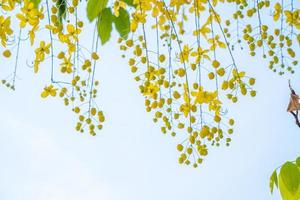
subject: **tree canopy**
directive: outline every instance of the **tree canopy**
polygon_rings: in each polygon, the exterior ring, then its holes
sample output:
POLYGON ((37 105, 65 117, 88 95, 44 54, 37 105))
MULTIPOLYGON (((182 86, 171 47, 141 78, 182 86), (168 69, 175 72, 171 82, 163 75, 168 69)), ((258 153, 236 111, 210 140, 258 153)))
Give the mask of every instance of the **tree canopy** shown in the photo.
MULTIPOLYGON (((178 140, 179 163, 196 167, 201 164, 212 146, 230 145, 236 119, 229 114, 225 105, 237 102, 241 96, 256 97, 255 78, 248 75, 249 70, 251 75, 251 65, 241 68, 237 58, 243 49, 252 57, 260 56, 268 61, 270 70, 281 75, 291 76, 298 65, 296 53, 299 49, 300 39, 300 1, 238 0, 119 0, 110 1, 106 0, 71 1, 63 0, 0 0, 1 11, 0 18, 0 34, 2 58, 7 62, 13 61, 11 72, 2 80, 2 84, 13 90, 17 88, 16 76, 18 76, 19 58, 22 52, 22 45, 32 45, 34 58, 28 64, 37 75, 45 67, 51 67, 49 76, 45 78, 45 87, 41 94, 41 98, 57 97, 76 114, 78 121, 75 125, 75 129, 80 132, 87 132, 94 136, 102 127, 105 120, 105 108, 101 108, 96 102, 100 80, 95 77, 96 66, 101 64, 101 54, 98 50, 100 45, 105 45, 110 39, 119 46, 124 58, 139 85, 140 93, 144 96, 146 110, 153 115, 153 121, 159 125, 162 133, 176 136, 180 133, 178 140), (95 26, 91 37, 92 47, 90 48, 81 42, 82 33, 86 26, 95 26), (110 36, 116 31, 120 37, 116 39, 110 36), (46 34, 48 39, 44 39, 46 34)), ((288 162, 282 166, 279 179, 283 199, 298 199, 300 188, 299 161, 288 162)), ((270 186, 278 185, 276 170, 271 177, 270 186)))

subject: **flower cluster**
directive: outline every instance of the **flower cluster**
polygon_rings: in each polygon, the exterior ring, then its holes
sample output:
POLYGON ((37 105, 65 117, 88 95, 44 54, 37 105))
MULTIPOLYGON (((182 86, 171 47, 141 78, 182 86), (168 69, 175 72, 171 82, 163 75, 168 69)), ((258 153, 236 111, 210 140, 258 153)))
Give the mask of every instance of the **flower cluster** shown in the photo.
MULTIPOLYGON (((208 153, 209 145, 218 146, 223 142, 229 145, 235 121, 227 116, 227 109, 223 103, 227 99, 234 103, 238 101, 239 95, 249 95, 254 98, 257 92, 253 89, 255 79, 247 75, 245 71, 240 70, 234 56, 235 47, 242 46, 242 38, 249 47, 250 56, 255 56, 256 47, 270 48, 268 55, 263 55, 270 60, 270 68, 274 69, 276 64, 282 62, 284 67, 288 65, 285 61, 295 58, 295 51, 292 45, 294 35, 283 35, 284 28, 276 29, 274 34, 268 33, 268 27, 262 24, 262 9, 270 7, 270 1, 260 1, 254 2, 254 7, 245 1, 228 1, 208 0, 182 1, 172 0, 169 5, 164 1, 157 1, 135 0, 136 8, 131 14, 131 25, 132 37, 126 40, 119 39, 120 48, 128 58, 128 64, 135 75, 135 79, 139 84, 140 90, 145 99, 146 112, 153 112, 155 122, 159 122, 162 133, 169 133, 173 136, 177 136, 181 141, 176 148, 180 152, 179 163, 197 167, 208 153), (229 4, 232 8, 232 20, 222 20, 222 16, 218 12, 218 8, 229 4), (259 22, 259 27, 243 22, 248 18, 258 17, 253 22, 259 22), (233 23, 237 24, 237 30, 229 29, 233 23), (235 31, 237 35, 236 39, 232 36, 235 31), (289 55, 284 54, 284 48, 289 55), (282 53, 280 58, 277 53, 282 53), (278 37, 279 43, 275 43, 278 37), (229 59, 223 59, 225 55, 229 59), (228 64, 225 60, 231 60, 228 64), (245 35, 240 35, 241 31, 245 35)), ((297 28, 298 11, 279 11, 285 13, 286 21, 283 25, 297 28)), ((274 16, 275 21, 284 16, 278 14, 278 18, 274 16)), ((297 61, 293 60, 292 64, 297 66, 297 61)), ((288 67, 287 70, 293 72, 292 67, 288 67)))
POLYGON ((246 46, 251 56, 261 55, 268 60, 270 69, 282 75, 286 72, 294 73, 295 68, 298 64, 296 53, 300 45, 300 10, 293 0, 285 1, 256 0, 251 2, 246 0, 120 0, 104 1, 88 0, 87 4, 77 0, 42 0, 0 0, 0 9, 4 11, 0 16, 0 35, 2 56, 7 59, 15 55, 14 72, 0 82, 7 87, 14 90, 17 74, 20 46, 27 42, 34 48, 34 58, 31 66, 35 73, 48 69, 50 74, 48 82, 41 94, 41 98, 60 97, 66 106, 71 106, 78 119, 75 128, 78 132, 83 132, 87 129, 91 135, 95 135, 97 129, 102 129, 105 116, 96 103, 99 81, 95 80, 96 63, 101 59, 97 53, 100 38, 102 45, 109 40, 114 25, 121 37, 118 42, 131 70, 145 100, 146 111, 153 113, 153 121, 160 125, 161 132, 178 138, 179 163, 197 167, 209 153, 209 146, 230 145, 235 120, 228 115, 227 109, 230 103, 237 103, 241 95, 257 96, 254 89, 255 79, 246 74, 246 69, 240 69, 234 53, 246 46), (94 34, 91 49, 82 44, 81 39, 86 26, 85 19, 81 19, 78 10, 87 7, 87 19, 95 22, 94 34), (12 19, 19 23, 19 32, 12 28, 12 19), (36 34, 45 34, 48 39, 39 41, 36 34), (228 12, 222 13, 224 6, 228 12))
POLYGON ((44 88, 41 94, 41 98, 56 97, 61 98, 66 106, 72 106, 72 111, 79 116, 75 128, 78 132, 83 132, 87 129, 91 135, 96 135, 96 129, 102 129, 105 118, 103 113, 98 107, 95 101, 97 97, 97 88, 100 82, 94 79, 96 61, 100 60, 97 53, 98 39, 94 39, 92 51, 81 45, 80 38, 84 22, 80 20, 77 11, 79 4, 78 0, 74 0, 66 7, 66 1, 56 0, 52 2, 48 1, 39 4, 35 1, 27 0, 22 1, 8 0, 0 1, 1 8, 5 11, 4 15, 0 15, 0 37, 2 46, 8 48, 3 51, 4 58, 9 58, 15 53, 16 64, 13 73, 7 79, 2 80, 3 84, 12 89, 15 89, 15 82, 17 74, 17 68, 20 50, 22 45, 27 42, 34 48, 34 59, 32 62, 32 66, 34 73, 40 73, 42 64, 47 66, 51 73, 49 83, 44 88), (13 31, 11 20, 17 20, 19 23, 19 31, 13 31), (45 34, 49 36, 47 41, 45 37, 40 37, 44 40, 36 41, 40 38, 35 35, 45 34), (17 37, 17 41, 11 40, 10 38, 17 37), (25 35, 26 40, 22 39, 25 35))

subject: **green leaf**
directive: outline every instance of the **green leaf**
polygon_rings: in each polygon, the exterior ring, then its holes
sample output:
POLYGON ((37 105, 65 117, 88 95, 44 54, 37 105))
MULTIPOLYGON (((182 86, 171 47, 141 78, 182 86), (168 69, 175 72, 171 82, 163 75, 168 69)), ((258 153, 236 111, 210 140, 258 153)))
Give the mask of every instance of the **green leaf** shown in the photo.
POLYGON ((135 7, 136 9, 136 6, 133 2, 133 0, 121 0, 124 2, 128 5, 132 7, 135 7))
POLYGON ((104 44, 110 39, 111 35, 112 28, 113 16, 112 12, 110 8, 105 8, 100 14, 98 18, 98 22, 97 26, 98 30, 98 34, 101 40, 102 45, 104 44))
POLYGON ((294 163, 290 162, 286 162, 281 168, 279 177, 280 176, 282 180, 282 181, 286 188, 290 193, 291 195, 295 195, 298 190, 300 182, 300 172, 298 168, 294 163))
POLYGON ((56 5, 58 9, 58 17, 60 22, 62 22, 62 20, 66 18, 66 14, 67 6, 66 0, 57 0, 56 5))
POLYGON ((93 21, 101 12, 104 8, 106 8, 108 1, 109 0, 88 0, 87 7, 87 16, 90 21, 93 21))
POLYGON ((41 0, 31 0, 32 3, 33 1, 35 8, 38 8, 39 4, 40 4, 41 0))
POLYGON ((299 168, 300 166, 300 158, 299 156, 296 160, 296 164, 299 168))
POLYGON ((274 184, 275 184, 277 188, 278 186, 278 182, 277 173, 275 169, 270 178, 270 189, 272 194, 273 192, 274 184))
POLYGON ((298 189, 296 193, 297 194, 291 194, 289 190, 288 190, 286 186, 283 182, 282 177, 283 176, 279 175, 278 182, 280 192, 282 199, 283 200, 299 200, 300 198, 300 186, 298 189))
POLYGON ((125 9, 121 8, 119 10, 119 16, 114 18, 114 20, 115 26, 120 36, 121 37, 125 39, 126 39, 130 31, 130 21, 128 12, 125 9))

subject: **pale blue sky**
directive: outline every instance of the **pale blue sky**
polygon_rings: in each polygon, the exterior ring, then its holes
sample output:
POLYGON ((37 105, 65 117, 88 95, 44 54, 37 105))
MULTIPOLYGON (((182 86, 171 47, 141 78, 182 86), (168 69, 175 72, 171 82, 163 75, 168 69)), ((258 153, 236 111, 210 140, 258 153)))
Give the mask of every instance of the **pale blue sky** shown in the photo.
MULTIPOLYGON (((289 91, 286 77, 280 77, 267 69, 266 63, 259 59, 243 56, 245 52, 239 54, 239 63, 253 76, 257 78, 257 89, 258 93, 256 98, 244 97, 235 105, 227 104, 231 115, 237 120, 232 143, 230 147, 213 148, 203 165, 196 169, 177 164, 176 139, 160 133, 159 127, 153 124, 151 116, 145 111, 143 98, 140 93, 131 73, 124 60, 120 58, 118 46, 111 42, 100 50, 102 60, 97 69, 97 77, 101 82, 100 95, 98 102, 105 112, 107 120, 102 131, 95 137, 75 132, 73 126, 75 122, 75 117, 69 108, 64 107, 61 101, 56 99, 41 100, 40 93, 45 84, 46 70, 42 71, 38 77, 25 67, 20 68, 21 79, 17 81, 17 90, 12 92, 3 87, 0 87, 0 188, 0 200, 7 200, 111 200, 180 200, 185 199, 194 200, 198 199, 209 200, 279 200, 278 192, 271 196, 269 190, 269 176, 275 168, 287 160, 294 160, 300 153, 299 143, 300 134, 291 115, 285 111, 289 98, 289 91)), ((292 77, 293 86, 300 93, 299 73, 292 77)))

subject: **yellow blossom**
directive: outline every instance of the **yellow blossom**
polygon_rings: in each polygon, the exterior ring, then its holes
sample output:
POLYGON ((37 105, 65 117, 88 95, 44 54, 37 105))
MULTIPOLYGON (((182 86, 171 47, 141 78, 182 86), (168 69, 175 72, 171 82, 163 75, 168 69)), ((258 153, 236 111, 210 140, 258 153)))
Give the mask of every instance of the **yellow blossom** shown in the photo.
POLYGON ((41 94, 41 97, 44 98, 48 97, 49 95, 53 97, 55 97, 57 93, 57 89, 53 87, 55 86, 51 85, 50 86, 46 86, 41 94))

